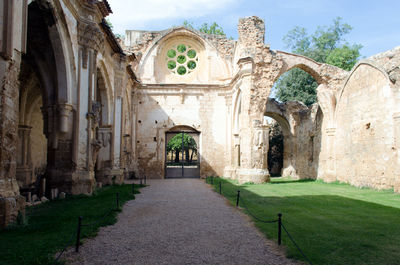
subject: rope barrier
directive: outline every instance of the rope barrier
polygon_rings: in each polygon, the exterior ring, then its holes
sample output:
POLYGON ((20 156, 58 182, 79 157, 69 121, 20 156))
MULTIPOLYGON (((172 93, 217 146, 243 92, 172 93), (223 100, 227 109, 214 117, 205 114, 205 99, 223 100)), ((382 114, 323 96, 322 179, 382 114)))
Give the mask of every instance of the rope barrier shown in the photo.
POLYGON ((56 258, 52 264, 53 265, 55 265, 58 261, 59 259, 65 251, 70 245, 72 245, 73 240, 75 233, 76 232, 72 233, 71 232, 71 236, 67 242, 67 243, 59 254, 56 258))
MULTIPOLYGON (((282 227, 288 236, 289 238, 306 261, 311 265, 313 265, 313 264, 304 253, 300 248, 286 228, 282 222, 281 219, 282 214, 278 214, 279 219, 277 220, 264 220, 254 215, 249 209, 243 198, 243 196, 240 196, 240 192, 238 189, 238 193, 237 196, 230 196, 224 193, 222 189, 221 182, 221 181, 218 182, 219 188, 219 193, 224 196, 230 198, 234 199, 235 197, 237 200, 237 206, 241 203, 250 216, 251 216, 256 220, 263 223, 276 223, 278 222, 278 242, 279 246, 281 243, 281 227, 282 227)), ((214 186, 214 182, 212 182, 213 188, 217 188, 218 187, 214 186)), ((206 183, 208 183, 208 178, 206 178, 206 183)))
POLYGON ((314 265, 313 264, 307 257, 297 244, 294 240, 293 238, 287 230, 283 223, 281 223, 281 225, 284 230, 288 236, 289 238, 293 243, 305 259, 310 265, 314 265))
POLYGON ((83 224, 80 226, 85 227, 86 227, 95 225, 99 223, 107 217, 111 212, 115 211, 115 209, 110 209, 105 215, 93 222, 88 224, 83 224))
POLYGON ((251 216, 258 221, 264 223, 275 223, 279 221, 277 220, 263 220, 260 218, 259 218, 252 213, 248 208, 245 202, 244 201, 243 197, 242 196, 240 201, 246 210, 249 214, 251 216))

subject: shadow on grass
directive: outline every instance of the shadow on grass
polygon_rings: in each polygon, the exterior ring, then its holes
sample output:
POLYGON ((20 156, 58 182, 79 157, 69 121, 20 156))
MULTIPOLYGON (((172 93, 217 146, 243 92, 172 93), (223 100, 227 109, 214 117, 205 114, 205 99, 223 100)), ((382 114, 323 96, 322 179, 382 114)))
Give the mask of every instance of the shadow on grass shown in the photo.
MULTIPOLYGON (((214 179, 214 189, 219 193, 219 182, 221 182, 222 194, 235 206, 237 190, 240 190, 240 199, 245 200, 245 204, 254 215, 263 220, 276 219, 278 212, 283 214, 283 222, 289 232, 308 258, 315 264, 397 264, 400 259, 399 245, 400 239, 400 209, 369 202, 333 195, 309 195, 291 196, 290 191, 296 188, 306 189, 310 187, 306 183, 312 181, 303 181, 303 186, 292 184, 300 181, 290 182, 286 181, 288 188, 284 185, 248 185, 240 186, 223 179, 214 179), (261 196, 252 191, 262 189, 266 196, 261 196), (285 197, 281 194, 290 194, 285 197), (280 194, 274 197, 273 194, 280 194)), ((277 240, 277 225, 258 222, 253 219, 256 226, 270 239, 277 240)), ((287 257, 305 261, 287 236, 287 235, 283 233, 282 244, 287 246, 287 257)))
POLYGON ((71 245, 75 243, 78 216, 83 216, 83 224, 96 223, 91 226, 82 227, 81 234, 81 238, 92 237, 96 235, 99 227, 114 224, 118 213, 118 210, 113 211, 97 223, 99 219, 112 209, 116 209, 116 192, 119 192, 119 202, 121 207, 126 202, 133 199, 135 194, 139 193, 140 185, 135 185, 134 194, 132 194, 132 185, 118 185, 114 186, 108 186, 96 191, 92 196, 83 195, 73 196, 69 196, 65 199, 52 201, 36 206, 31 207, 27 209, 28 219, 28 224, 24 226, 12 226, 4 230, 0 231, 0 264, 54 264, 54 255, 64 247, 70 239, 71 245))
POLYGON ((297 183, 303 183, 310 182, 314 182, 317 180, 311 179, 307 179, 291 180, 283 180, 285 179, 280 180, 272 178, 271 179, 270 185, 271 184, 280 184, 297 183))

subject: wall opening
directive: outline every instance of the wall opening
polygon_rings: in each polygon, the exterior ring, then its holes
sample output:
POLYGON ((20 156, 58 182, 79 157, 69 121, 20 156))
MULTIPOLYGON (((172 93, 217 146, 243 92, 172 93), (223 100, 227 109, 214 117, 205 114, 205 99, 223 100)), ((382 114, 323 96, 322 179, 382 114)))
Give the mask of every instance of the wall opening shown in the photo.
POLYGON ((200 152, 199 139, 200 133, 188 127, 185 128, 181 127, 166 132, 165 162, 165 178, 196 178, 200 177, 200 152))
POLYGON ((268 161, 268 170, 272 178, 273 177, 280 177, 282 174, 283 163, 284 145, 284 138, 281 126, 279 124, 276 120, 265 116, 266 120, 268 121, 269 127, 269 138, 268 161))
POLYGON ((317 100, 317 95, 316 88, 318 87, 318 83, 312 75, 305 71, 299 68, 294 68, 281 75, 274 85, 272 89, 270 97, 276 99, 280 102, 292 101, 296 100, 301 102, 308 106, 318 101, 317 100))

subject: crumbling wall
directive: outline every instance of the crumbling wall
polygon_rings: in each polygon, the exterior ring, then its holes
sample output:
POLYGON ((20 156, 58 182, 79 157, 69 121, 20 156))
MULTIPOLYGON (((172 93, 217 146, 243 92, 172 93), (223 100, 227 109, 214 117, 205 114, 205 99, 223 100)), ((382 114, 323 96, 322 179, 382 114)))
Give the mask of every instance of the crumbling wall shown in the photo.
POLYGON ((4 227, 15 221, 19 213, 24 214, 25 204, 25 198, 19 195, 19 189, 16 177, 16 164, 17 154, 16 150, 18 137, 17 133, 18 123, 18 90, 19 58, 14 56, 15 60, 5 61, 0 58, 0 103, 0 189, 0 227, 4 227))
POLYGON ((399 48, 396 53, 391 52, 375 56, 369 59, 377 59, 377 63, 371 60, 359 63, 353 70, 339 95, 336 117, 337 130, 335 135, 336 171, 336 179, 356 186, 383 189, 396 187, 399 178, 398 171, 399 166, 398 157, 398 120, 399 115, 398 88, 395 84, 399 63, 399 48))
POLYGON ((317 103, 307 108, 303 103, 295 101, 291 101, 283 103, 279 103, 273 99, 269 99, 266 108, 266 115, 274 119, 279 123, 282 130, 284 143, 282 176, 289 176, 298 179, 317 179, 318 162, 321 143, 321 133, 322 113, 317 103))

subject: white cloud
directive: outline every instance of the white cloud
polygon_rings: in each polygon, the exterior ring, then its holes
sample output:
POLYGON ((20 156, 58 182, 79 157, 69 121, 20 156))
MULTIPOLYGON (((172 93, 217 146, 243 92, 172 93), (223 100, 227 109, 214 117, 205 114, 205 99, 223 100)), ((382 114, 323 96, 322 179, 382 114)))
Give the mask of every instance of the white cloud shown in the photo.
POLYGON ((231 4, 236 2, 239 0, 108 0, 114 13, 110 17, 110 18, 114 26, 115 31, 120 32, 124 30, 127 26, 131 29, 135 29, 147 24, 152 21, 192 18, 208 15, 219 12, 231 4))

